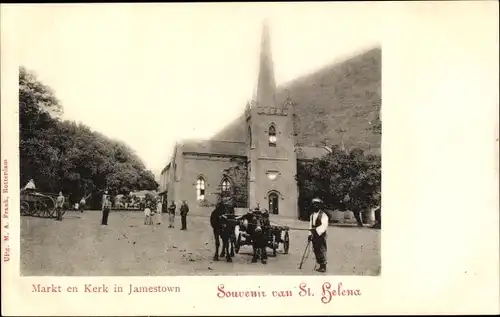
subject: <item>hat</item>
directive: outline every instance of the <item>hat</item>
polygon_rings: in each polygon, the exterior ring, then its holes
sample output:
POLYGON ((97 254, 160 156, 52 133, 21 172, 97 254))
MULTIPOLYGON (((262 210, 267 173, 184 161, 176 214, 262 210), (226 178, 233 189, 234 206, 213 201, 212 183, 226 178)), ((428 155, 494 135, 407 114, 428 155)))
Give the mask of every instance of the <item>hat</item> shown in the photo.
POLYGON ((312 202, 313 204, 316 203, 322 204, 324 202, 319 198, 316 198, 312 199, 312 202))

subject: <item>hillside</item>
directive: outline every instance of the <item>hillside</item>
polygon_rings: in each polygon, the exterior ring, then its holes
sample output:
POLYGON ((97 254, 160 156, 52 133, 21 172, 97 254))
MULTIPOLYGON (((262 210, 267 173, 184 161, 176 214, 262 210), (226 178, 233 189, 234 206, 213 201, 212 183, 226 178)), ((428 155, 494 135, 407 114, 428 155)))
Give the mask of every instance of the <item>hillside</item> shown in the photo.
MULTIPOLYGON (((344 130, 344 143, 347 148, 359 147, 376 153, 380 153, 381 136, 371 132, 371 123, 375 120, 380 109, 381 101, 381 48, 374 48, 370 50, 341 62, 327 66, 309 75, 297 79, 278 88, 276 99, 277 104, 282 104, 288 95, 294 103, 295 115, 294 121, 296 134, 296 141, 299 146, 308 146, 321 145, 325 140, 331 144, 341 144, 341 130, 344 130)), ((244 141, 246 137, 245 120, 243 115, 228 125, 212 138, 213 140, 244 141)))
POLYGON ((287 93, 294 102, 296 141, 299 145, 319 145, 326 140, 333 144, 340 144, 340 130, 345 130, 344 143, 347 148, 358 147, 365 149, 380 149, 381 137, 371 132, 371 122, 375 120, 381 104, 381 48, 375 48, 342 62, 328 66, 307 76, 298 79, 279 89, 276 100, 279 104, 285 100, 287 93))

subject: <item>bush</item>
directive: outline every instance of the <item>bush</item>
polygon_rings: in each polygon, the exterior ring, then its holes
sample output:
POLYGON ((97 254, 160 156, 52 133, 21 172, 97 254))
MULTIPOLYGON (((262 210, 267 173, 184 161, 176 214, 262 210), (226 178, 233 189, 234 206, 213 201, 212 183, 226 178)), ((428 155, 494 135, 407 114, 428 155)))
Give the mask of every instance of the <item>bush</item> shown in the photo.
POLYGON ((202 207, 213 207, 216 205, 212 203, 206 199, 202 199, 204 200, 199 201, 199 206, 202 207))
POLYGON ((321 198, 325 203, 327 209, 336 210, 365 210, 377 206, 380 202, 381 174, 381 164, 380 157, 373 155, 365 155, 364 151, 359 149, 354 149, 348 153, 340 150, 338 147, 333 147, 332 153, 310 161, 299 161, 297 169, 297 181, 299 189, 299 208, 302 220, 308 218, 307 212, 311 207, 311 200, 315 197, 321 198))

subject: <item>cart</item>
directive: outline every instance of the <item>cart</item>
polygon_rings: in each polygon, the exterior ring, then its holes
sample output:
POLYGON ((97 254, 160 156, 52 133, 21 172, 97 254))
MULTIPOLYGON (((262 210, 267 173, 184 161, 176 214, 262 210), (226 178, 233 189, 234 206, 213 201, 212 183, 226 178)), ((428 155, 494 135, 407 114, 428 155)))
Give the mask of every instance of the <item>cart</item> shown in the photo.
MULTIPOLYGON (((56 212, 55 204, 58 194, 44 193, 37 192, 33 191, 22 191, 20 194, 20 212, 21 216, 30 216, 46 218, 55 218, 57 213, 56 212)), ((65 213, 65 207, 62 212, 65 213)))
MULTIPOLYGON (((290 245, 289 228, 284 226, 271 225, 269 232, 268 241, 267 247, 272 249, 273 253, 273 256, 276 256, 280 244, 284 245, 283 246, 283 250, 284 254, 288 254, 290 245)), ((252 245, 252 240, 250 235, 244 230, 242 226, 239 226, 240 230, 236 239, 235 244, 235 252, 238 253, 241 247, 245 245, 252 245)))

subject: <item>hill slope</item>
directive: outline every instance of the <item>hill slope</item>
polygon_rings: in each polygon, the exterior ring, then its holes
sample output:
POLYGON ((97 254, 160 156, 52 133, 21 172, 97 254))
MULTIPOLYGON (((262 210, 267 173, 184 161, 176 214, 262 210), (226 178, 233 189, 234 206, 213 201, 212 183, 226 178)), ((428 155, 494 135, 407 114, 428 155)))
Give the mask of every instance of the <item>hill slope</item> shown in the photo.
MULTIPOLYGON (((297 79, 278 88, 276 99, 277 104, 282 104, 288 96, 294 102, 295 116, 294 120, 296 135, 296 141, 299 146, 308 146, 321 145, 325 140, 330 144, 341 144, 341 131, 344 131, 344 143, 347 148, 359 147, 376 153, 380 153, 381 136, 371 131, 372 123, 376 120, 381 104, 381 48, 375 48, 341 62, 327 66, 309 75, 297 79)), ((246 137, 245 120, 243 115, 228 125, 211 139, 215 140, 239 141, 244 142, 246 137)))

